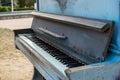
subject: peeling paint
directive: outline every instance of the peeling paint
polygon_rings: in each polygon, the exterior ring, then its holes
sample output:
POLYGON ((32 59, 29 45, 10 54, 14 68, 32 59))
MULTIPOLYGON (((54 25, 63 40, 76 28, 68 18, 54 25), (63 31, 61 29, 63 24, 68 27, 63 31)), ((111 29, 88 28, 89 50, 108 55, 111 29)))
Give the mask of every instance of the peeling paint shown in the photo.
POLYGON ((64 12, 67 6, 67 2, 69 1, 66 0, 55 0, 59 5, 60 8, 62 12, 64 12))

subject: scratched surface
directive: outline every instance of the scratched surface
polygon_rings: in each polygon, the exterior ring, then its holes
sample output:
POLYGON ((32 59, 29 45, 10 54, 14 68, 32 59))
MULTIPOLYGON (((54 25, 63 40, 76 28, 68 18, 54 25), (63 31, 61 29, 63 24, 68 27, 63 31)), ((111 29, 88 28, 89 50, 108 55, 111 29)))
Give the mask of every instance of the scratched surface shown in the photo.
POLYGON ((76 16, 82 16, 87 17, 100 19, 111 20, 115 21, 115 26, 113 38, 111 45, 111 49, 110 49, 113 53, 118 54, 120 54, 120 27, 119 28, 120 24, 120 20, 119 13, 120 15, 120 10, 119 3, 120 5, 120 0, 39 0, 40 3, 39 8, 40 6, 40 11, 43 12, 54 13, 58 14, 62 14, 76 16))

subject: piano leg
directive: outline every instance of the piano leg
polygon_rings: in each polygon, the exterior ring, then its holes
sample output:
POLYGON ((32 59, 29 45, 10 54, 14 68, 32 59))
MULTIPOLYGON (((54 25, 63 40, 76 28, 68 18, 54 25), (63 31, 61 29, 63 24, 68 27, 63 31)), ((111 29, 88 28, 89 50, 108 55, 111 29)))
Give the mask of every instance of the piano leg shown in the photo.
POLYGON ((34 73, 33 80, 45 80, 43 76, 39 73, 37 69, 34 67, 34 73))

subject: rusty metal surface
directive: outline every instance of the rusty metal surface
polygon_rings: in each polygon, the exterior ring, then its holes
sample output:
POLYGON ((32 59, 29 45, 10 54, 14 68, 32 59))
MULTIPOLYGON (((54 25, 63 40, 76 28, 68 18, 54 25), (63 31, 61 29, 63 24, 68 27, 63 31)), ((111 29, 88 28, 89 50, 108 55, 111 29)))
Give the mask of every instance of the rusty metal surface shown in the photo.
MULTIPOLYGON (((78 20, 82 18, 77 18, 77 23, 80 23, 79 25, 71 25, 74 24, 76 24, 74 20, 76 20, 76 17, 71 17, 70 15, 70 19, 75 19, 70 21, 68 19, 67 23, 65 18, 60 22, 59 17, 56 16, 54 21, 54 17, 49 19, 49 17, 48 16, 47 20, 45 16, 33 15, 35 16, 33 21, 32 28, 38 35, 41 35, 38 37, 43 37, 40 39, 44 38, 44 41, 58 48, 62 51, 65 51, 66 54, 71 55, 76 58, 80 60, 82 59, 82 61, 88 63, 99 62, 105 60, 105 55, 106 57, 107 52, 111 37, 113 26, 112 22, 106 21, 102 20, 104 21, 99 20, 95 20, 95 24, 96 22, 96 21, 108 24, 105 26, 103 25, 100 29, 104 27, 105 27, 109 28, 107 29, 103 32, 99 32, 99 29, 98 31, 94 30, 94 28, 88 25, 86 26, 89 28, 84 28, 87 22, 82 23, 85 24, 81 26, 81 22, 78 20), (63 35, 67 37, 67 39, 62 41, 51 36, 45 33, 40 31, 39 28, 43 28, 49 31, 59 35, 63 35), (73 23, 71 24, 67 24, 69 23, 73 23), (66 22, 63 23, 63 21, 64 21, 66 22)), ((92 19, 94 24, 94 20, 93 19, 83 18, 86 20, 84 21, 89 20, 89 23, 92 19)), ((61 17, 66 17, 67 16, 63 16, 61 17)), ((43 12, 42 14, 44 14, 43 12)))

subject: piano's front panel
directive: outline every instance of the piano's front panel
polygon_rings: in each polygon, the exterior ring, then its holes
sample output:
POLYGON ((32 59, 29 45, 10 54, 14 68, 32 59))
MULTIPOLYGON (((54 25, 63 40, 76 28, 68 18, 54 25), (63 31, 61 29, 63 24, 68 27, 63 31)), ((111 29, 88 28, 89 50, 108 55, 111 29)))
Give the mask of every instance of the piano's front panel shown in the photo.
POLYGON ((52 45, 57 48, 58 48, 63 51, 68 55, 72 55, 71 56, 89 64, 90 63, 94 63, 102 61, 104 61, 107 54, 108 47, 109 45, 112 32, 113 26, 113 22, 111 21, 100 20, 87 18, 80 17, 68 16, 59 15, 44 13, 35 13, 34 16, 32 27, 33 31, 37 34, 38 34, 38 37, 51 45, 52 45), (52 36, 51 34, 52 32, 52 36))

